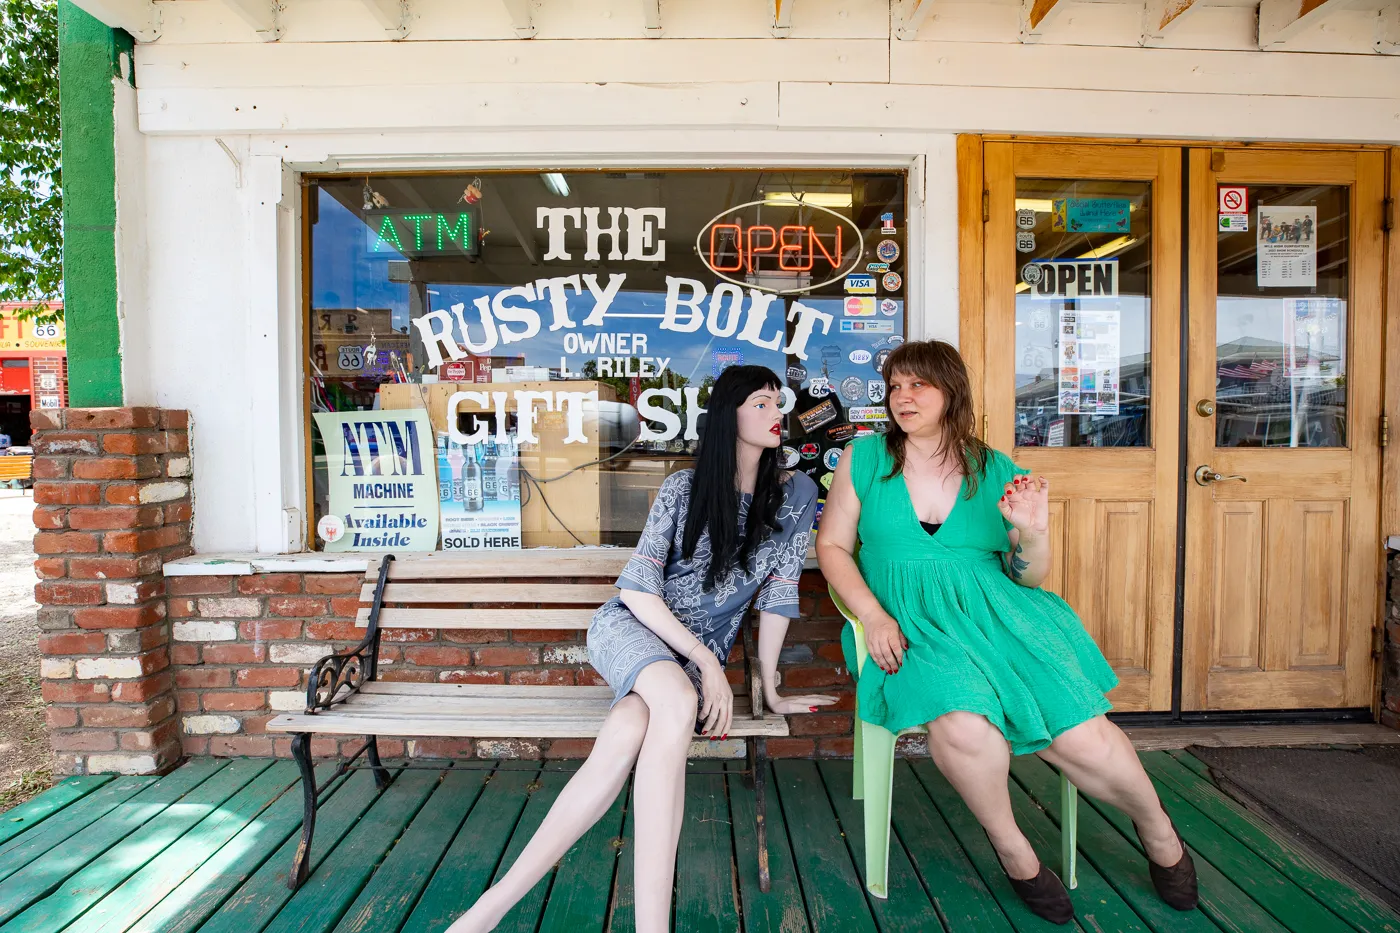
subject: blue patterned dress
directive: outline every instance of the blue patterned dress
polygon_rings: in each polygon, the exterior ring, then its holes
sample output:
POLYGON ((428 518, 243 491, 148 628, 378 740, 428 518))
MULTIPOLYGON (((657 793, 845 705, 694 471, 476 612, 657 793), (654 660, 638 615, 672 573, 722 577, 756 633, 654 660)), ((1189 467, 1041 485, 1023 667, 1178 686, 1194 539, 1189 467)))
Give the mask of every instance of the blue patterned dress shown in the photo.
MULTIPOLYGON (((724 663, 727 658, 749 606, 795 619, 799 615, 798 582, 807 551, 817 503, 817 486, 806 474, 792 473, 783 484, 784 497, 776 516, 781 528, 758 545, 744 568, 734 568, 719 577, 715 590, 703 589, 712 554, 708 530, 700 536, 692 561, 682 559, 682 545, 694 470, 682 470, 667 477, 659 489, 636 550, 618 578, 617 588, 661 595, 673 614, 724 663)), ((698 666, 680 657, 624 605, 620 597, 614 597, 596 611, 586 635, 590 663, 614 690, 614 704, 630 692, 640 671, 653 661, 670 660, 682 665, 698 692, 701 684, 698 666)), ((742 533, 751 497, 745 493, 740 504, 739 527, 742 533)))

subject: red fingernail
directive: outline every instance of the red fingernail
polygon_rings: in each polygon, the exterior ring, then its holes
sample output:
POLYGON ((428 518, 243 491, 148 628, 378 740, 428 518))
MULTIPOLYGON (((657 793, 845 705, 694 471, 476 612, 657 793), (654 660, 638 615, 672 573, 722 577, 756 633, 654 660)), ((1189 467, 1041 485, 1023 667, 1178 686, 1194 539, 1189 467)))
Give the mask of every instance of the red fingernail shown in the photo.
POLYGON ((810 712, 814 712, 818 711, 816 706, 812 706, 808 708, 810 712))

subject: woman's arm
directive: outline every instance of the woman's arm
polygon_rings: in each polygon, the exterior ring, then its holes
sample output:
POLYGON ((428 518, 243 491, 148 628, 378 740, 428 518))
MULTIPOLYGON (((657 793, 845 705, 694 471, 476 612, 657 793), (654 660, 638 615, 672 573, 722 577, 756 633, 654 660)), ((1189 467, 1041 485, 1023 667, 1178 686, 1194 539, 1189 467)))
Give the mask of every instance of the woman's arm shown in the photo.
POLYGON ((620 593, 621 601, 638 619, 680 655, 696 663, 701 673, 703 706, 700 714, 705 723, 701 734, 727 736, 732 720, 733 693, 724 672, 722 662, 693 634, 676 618, 661 596, 636 590, 623 589, 620 593))
POLYGON ((907 644, 897 622, 882 607, 863 579, 854 557, 861 505, 850 476, 850 448, 840 458, 819 526, 816 550, 821 572, 863 626, 869 654, 883 671, 894 674, 902 664, 903 652, 907 644))
POLYGON ((1009 551, 1004 555, 1005 569, 1013 581, 1030 588, 1038 588, 1049 575, 1053 565, 1053 558, 1048 528, 1048 481, 1043 477, 1030 477, 1020 476, 1007 485, 999 506, 1002 516, 1014 526, 1008 530, 1009 551))
POLYGON ((781 714, 792 714, 806 712, 816 712, 819 707, 836 703, 835 697, 820 695, 805 695, 783 698, 776 691, 778 661, 789 623, 789 618, 777 613, 762 611, 758 614, 760 623, 758 645, 759 660, 764 692, 764 704, 771 711, 781 714))

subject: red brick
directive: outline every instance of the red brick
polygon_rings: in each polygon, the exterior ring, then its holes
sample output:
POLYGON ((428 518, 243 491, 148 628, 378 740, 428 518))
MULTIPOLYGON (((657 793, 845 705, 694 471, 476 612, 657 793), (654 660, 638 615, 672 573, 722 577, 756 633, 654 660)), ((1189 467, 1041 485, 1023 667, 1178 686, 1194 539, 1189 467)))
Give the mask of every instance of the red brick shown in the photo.
POLYGON ((131 506, 140 505, 140 493, 146 484, 140 483, 125 483, 114 482, 108 483, 103 494, 103 498, 106 503, 114 505, 124 505, 131 506))
POLYGON ((390 682, 408 682, 431 683, 436 681, 433 671, 424 669, 409 669, 394 667, 379 670, 379 679, 390 682))
POLYGON ((580 668, 577 674, 577 678, 579 686, 607 686, 606 680, 594 670, 591 668, 580 668))
POLYGON ((151 478, 160 475, 159 462, 155 456, 124 458, 113 457, 75 460, 73 464, 73 476, 79 479, 108 480, 127 480, 151 478))
POLYGON ((442 633, 443 640, 466 644, 483 644, 506 641, 507 631, 501 630, 444 629, 442 633))
POLYGON ((173 664, 184 666, 200 664, 200 646, 189 644, 177 644, 170 647, 170 655, 173 664))
POLYGON ((164 521, 169 524, 190 522, 192 515, 192 508, 191 503, 187 502, 173 502, 164 506, 164 521))
POLYGON ((456 738, 421 738, 413 741, 412 754, 414 758, 448 758, 471 757, 474 749, 474 742, 470 739, 456 738))
POLYGON ((476 650, 476 655, 475 659, 478 666, 522 666, 538 664, 538 650, 532 648, 512 647, 484 647, 476 650))
POLYGON ((467 666, 472 664, 472 653, 470 649, 440 646, 433 647, 409 647, 404 650, 404 657, 407 662, 414 665, 443 667, 456 666, 467 666))
POLYGON ((381 758, 402 758, 406 756, 406 741, 398 739, 387 739, 382 737, 378 739, 377 745, 381 758))
POLYGON ((118 506, 107 506, 92 508, 74 508, 69 511, 68 521, 71 528, 82 530, 98 530, 152 528, 161 523, 161 510, 157 507, 147 507, 137 508, 118 506))
POLYGON ((182 712, 189 713, 198 712, 201 708, 201 693, 197 691, 177 691, 175 695, 178 707, 182 712))
POLYGON ((75 614, 75 621, 78 627, 86 629, 104 629, 109 628, 134 629, 159 623, 164 619, 164 606, 158 603, 142 606, 107 606, 98 608, 80 609, 75 614))
POLYGON ((845 627, 845 622, 828 622, 794 621, 790 626, 787 636, 788 642, 839 642, 845 627))
POLYGON ((72 429, 83 428, 97 430, 145 428, 157 428, 160 424, 160 409, 147 406, 127 407, 77 408, 68 410, 67 425, 72 429))
POLYGON ((341 757, 340 744, 340 738, 312 738, 310 750, 313 757, 341 757))
POLYGON ((248 711, 262 708, 266 706, 266 695, 260 692, 206 692, 203 696, 204 709, 214 711, 248 711))
POLYGON ((103 436, 102 448, 105 453, 129 456, 153 454, 163 454, 168 450, 165 435, 157 433, 114 433, 103 436))
POLYGON ((171 432, 167 434, 166 440, 167 450, 171 453, 187 453, 189 450, 189 442, 187 433, 181 432, 171 432))
POLYGON ((302 578, 299 574, 258 574, 239 577, 237 583, 238 593, 248 595, 291 594, 301 592, 302 578))
POLYGON ((437 677, 437 682, 448 683, 493 684, 505 684, 505 672, 482 670, 467 669, 440 672, 437 677))
POLYGON ((850 684, 851 677, 842 668, 789 668, 783 672, 782 679, 783 685, 790 688, 825 687, 850 684))
POLYGON ((100 605, 105 602, 105 593, 102 583, 41 582, 35 585, 34 594, 35 601, 42 605, 88 606, 100 605))
POLYGON ((108 531, 103 537, 103 547, 106 551, 116 553, 137 553, 149 551, 182 543, 187 538, 188 530, 177 524, 164 527, 139 531, 108 531))
POLYGON ((816 649, 816 654, 823 659, 839 663, 844 663, 844 655, 841 643, 832 642, 818 645, 816 649))
POLYGON ((35 572, 42 579, 51 579, 62 578, 67 575, 67 562, 61 558, 38 558, 34 564, 35 572))
POLYGON ((175 672, 175 683, 182 688, 208 688, 225 687, 230 685, 232 674, 227 668, 210 668, 202 667, 184 668, 175 672))
POLYGON ((49 703, 80 703, 85 704, 110 702, 110 688, 108 684, 71 681, 44 681, 41 685, 41 693, 44 700, 49 703))
POLYGON ((511 631, 511 641, 519 643, 577 643, 579 639, 579 633, 574 631, 541 629, 537 630, 523 629, 511 631))
POLYGON ((92 505, 100 502, 100 487, 94 483, 42 483, 35 486, 33 493, 33 500, 36 505, 92 505))
POLYGON ((144 575, 146 571, 138 560, 130 558, 98 557, 74 558, 69 561, 69 576, 79 579, 99 579, 124 580, 144 575))
POLYGON ((288 617, 303 617, 324 615, 327 610, 327 600, 319 598, 300 596, 273 596, 268 599, 268 610, 272 615, 288 617))
POLYGON ((97 535, 83 532, 60 532, 42 531, 34 536, 34 549, 36 554, 41 555, 76 553, 96 553, 99 549, 99 540, 97 535))
POLYGON ((171 595, 190 596, 228 594, 232 592, 235 578, 224 576, 212 576, 195 575, 170 577, 167 581, 168 590, 171 595))
POLYGON ((208 664, 222 664, 245 665, 265 662, 267 658, 266 646, 262 644, 251 645, 245 644, 210 644, 203 647, 204 662, 208 664))
POLYGON ((822 738, 818 744, 818 754, 822 757, 832 757, 847 758, 852 757, 854 747, 853 738, 849 736, 834 738, 822 738))
POLYGON ((594 739, 572 738, 555 739, 544 752, 545 757, 551 759, 583 759, 588 757, 591 753, 594 743, 594 739))
MULTIPOLYGON (((32 475, 36 480, 53 479, 62 479, 68 477, 70 459, 65 457, 42 457, 35 457, 32 463, 32 475)), ((36 482, 35 487, 36 491, 44 484, 36 482)))
POLYGON ((123 733, 118 737, 121 747, 128 750, 146 751, 161 747, 167 744, 178 744, 179 737, 178 730, 178 725, 175 719, 148 729, 123 733))
POLYGON ((358 597, 342 597, 330 599, 330 615, 347 618, 355 618, 362 603, 358 597))
POLYGON ((146 701, 172 689, 172 677, 167 671, 138 681, 120 682, 113 684, 112 697, 114 702, 137 703, 146 701))
POLYGON ((209 755, 209 738, 204 736, 181 736, 181 743, 184 754, 188 756, 197 757, 204 757, 209 755))
POLYGON ((767 751, 770 757, 779 758, 805 758, 812 757, 815 751, 815 742, 810 739, 779 737, 767 739, 767 751))
POLYGON ((72 431, 49 431, 30 439, 35 455, 63 455, 90 456, 99 452, 100 442, 97 434, 72 431))
POLYGON ((51 729, 61 729, 75 727, 78 723, 78 710, 70 707, 47 706, 45 710, 45 718, 47 726, 51 729))
POLYGON ((572 686, 576 681, 574 673, 568 670, 554 669, 539 669, 537 670, 515 671, 510 673, 509 680, 510 684, 535 685, 572 686))
POLYGON ((301 679, 301 671, 291 668, 275 667, 277 668, 258 668, 239 670, 236 674, 236 682, 239 687, 296 687, 300 685, 301 679))
POLYGON ((240 622, 239 627, 239 633, 241 638, 257 641, 295 639, 301 637, 303 623, 299 620, 290 621, 263 619, 240 622))
POLYGON ((81 632, 69 632, 40 636, 38 643, 41 654, 47 656, 72 655, 94 655, 106 653, 106 638, 101 633, 81 632))
POLYGON ((172 619, 182 619, 196 616, 198 612, 197 603, 194 598, 172 597, 167 600, 167 616, 172 619))
POLYGON ((325 640, 348 641, 357 641, 363 638, 366 630, 350 622, 307 622, 305 626, 306 638, 325 640))
POLYGON ((305 591, 310 594, 330 595, 351 594, 359 593, 364 581, 360 575, 337 574, 306 574, 305 579, 305 591))
POLYGON ((791 734, 797 736, 826 736, 851 734, 852 728, 851 716, 838 714, 815 714, 806 713, 789 716, 789 729, 791 734))
POLYGON ((159 701, 148 706, 125 706, 113 704, 86 707, 81 710, 81 719, 85 727, 130 728, 137 728, 151 725, 168 717, 174 710, 174 698, 166 698, 163 702, 159 701))
POLYGON ((50 743, 54 751, 109 751, 116 749, 116 740, 115 733, 109 732, 77 731, 56 733, 51 736, 50 743))
POLYGON ((69 509, 65 508, 48 508, 36 507, 32 512, 31 520, 34 527, 39 530, 44 531, 60 530, 66 527, 69 509))
POLYGON ((261 715, 244 717, 241 722, 243 734, 252 734, 261 735, 267 732, 266 725, 274 716, 275 714, 268 713, 261 715))
POLYGON ((389 643, 423 643, 438 641, 438 631, 426 629, 396 629, 382 630, 381 641, 389 643))
POLYGON ((30 426, 33 433, 63 429, 65 409, 36 409, 30 410, 30 426))
POLYGON ((220 757, 265 757, 272 755, 272 739, 266 736, 216 736, 211 738, 208 754, 220 757))
POLYGON ((161 427, 168 431, 185 431, 188 426, 188 412, 184 410, 165 409, 161 411, 161 427))

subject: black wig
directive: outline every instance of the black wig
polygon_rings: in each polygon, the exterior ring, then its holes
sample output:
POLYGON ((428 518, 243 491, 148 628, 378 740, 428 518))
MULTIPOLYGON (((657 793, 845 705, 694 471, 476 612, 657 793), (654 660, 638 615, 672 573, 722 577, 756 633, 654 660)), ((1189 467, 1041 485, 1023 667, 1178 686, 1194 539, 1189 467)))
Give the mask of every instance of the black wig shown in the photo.
POLYGON ((708 400, 697 453, 689 509, 682 542, 682 558, 691 561, 702 533, 708 528, 712 555, 704 585, 707 590, 715 589, 719 577, 734 567, 744 567, 758 545, 780 527, 776 516, 783 497, 777 449, 765 448, 760 455, 754 491, 740 542, 739 520, 740 494, 736 487, 738 431, 737 411, 753 393, 763 390, 780 391, 783 384, 771 370, 758 365, 736 365, 725 368, 713 386, 708 400))

